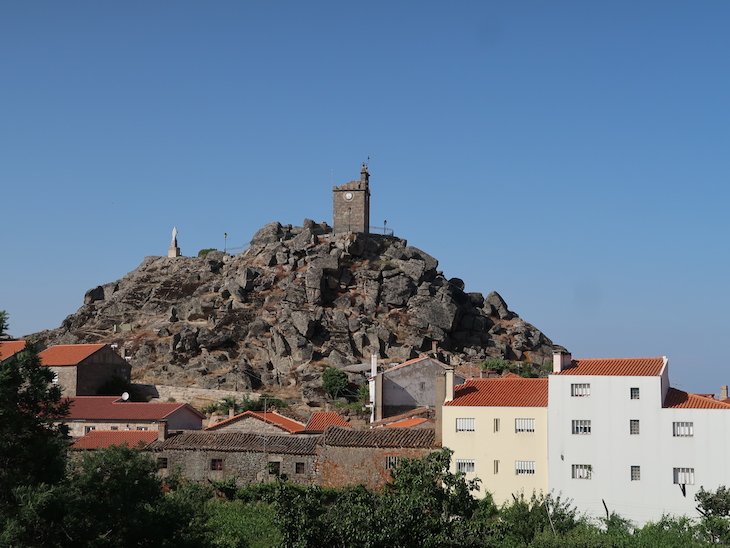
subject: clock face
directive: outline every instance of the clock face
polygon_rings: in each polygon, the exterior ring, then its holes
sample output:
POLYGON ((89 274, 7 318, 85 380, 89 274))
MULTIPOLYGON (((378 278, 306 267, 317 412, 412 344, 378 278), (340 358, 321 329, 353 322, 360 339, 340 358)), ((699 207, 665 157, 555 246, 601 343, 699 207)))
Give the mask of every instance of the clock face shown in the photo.
POLYGON ((351 192, 346 192, 344 196, 347 201, 349 201, 353 199, 353 193, 351 192))

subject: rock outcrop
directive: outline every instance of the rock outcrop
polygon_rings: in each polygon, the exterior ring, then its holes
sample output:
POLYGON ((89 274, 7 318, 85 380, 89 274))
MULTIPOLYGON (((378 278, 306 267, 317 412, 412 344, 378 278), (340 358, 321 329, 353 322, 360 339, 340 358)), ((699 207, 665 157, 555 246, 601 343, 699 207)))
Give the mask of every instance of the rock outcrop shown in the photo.
POLYGON ((544 334, 512 312, 499 294, 466 293, 462 279, 445 279, 435 258, 397 237, 359 234, 333 235, 327 225, 307 220, 301 228, 272 223, 258 230, 246 252, 232 257, 215 251, 201 258, 148 257, 133 271, 117 281, 88 290, 82 307, 57 329, 36 334, 44 344, 114 341, 133 363, 135 377, 146 382, 206 387, 266 389, 270 385, 301 387, 305 399, 316 399, 323 364, 339 367, 367 361, 371 352, 398 362, 430 350, 435 341, 454 365, 498 357, 544 365, 550 362, 553 344, 544 334))

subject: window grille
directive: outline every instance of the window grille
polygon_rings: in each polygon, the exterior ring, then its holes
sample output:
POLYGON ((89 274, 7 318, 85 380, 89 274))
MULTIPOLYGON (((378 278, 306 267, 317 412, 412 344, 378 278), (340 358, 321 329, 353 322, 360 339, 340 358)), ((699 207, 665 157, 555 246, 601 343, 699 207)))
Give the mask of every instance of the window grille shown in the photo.
POLYGON ((673 484, 693 485, 695 481, 694 474, 694 468, 673 468, 673 484))
POLYGON ((692 437, 694 433, 693 430, 693 422, 673 422, 673 437, 692 437))
POLYGON ((515 462, 515 471, 516 475, 535 475, 535 461, 525 461, 519 460, 515 462))
POLYGON ((592 477, 592 465, 586 464, 573 464, 572 467, 572 479, 583 479, 590 480, 592 477))
POLYGON ((516 418, 515 421, 515 433, 526 432, 535 432, 535 418, 516 418))
POLYGON ((572 420, 572 434, 578 434, 583 435, 591 433, 591 420, 572 420))
POLYGON ((576 397, 584 397, 590 395, 590 383, 576 383, 571 385, 571 396, 576 397))
POLYGON ((385 461, 385 469, 394 469, 398 467, 400 458, 396 456, 386 456, 385 461))
POLYGON ((635 400, 641 399, 640 398, 640 391, 638 387, 634 387, 630 388, 630 399, 635 400))
POLYGON ((475 429, 475 418, 456 418, 456 432, 473 432, 475 429))
POLYGON ((630 471, 630 477, 631 481, 639 481, 640 479, 640 466, 636 465, 632 465, 630 471))
POLYGON ((475 461, 472 459, 456 459, 456 468, 457 472, 470 473, 475 471, 475 461))
POLYGON ((639 420, 635 419, 631 419, 633 420, 630 420, 630 434, 633 435, 638 435, 640 432, 640 425, 639 420))

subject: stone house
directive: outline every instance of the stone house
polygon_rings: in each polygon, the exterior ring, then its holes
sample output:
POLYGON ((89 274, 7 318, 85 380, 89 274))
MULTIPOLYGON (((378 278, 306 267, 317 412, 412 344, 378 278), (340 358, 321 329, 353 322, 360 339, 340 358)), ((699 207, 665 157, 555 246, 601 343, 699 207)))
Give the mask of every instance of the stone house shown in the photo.
POLYGON ((39 354, 42 365, 50 368, 55 373, 55 381, 61 386, 64 396, 95 396, 104 384, 115 378, 130 382, 131 376, 131 365, 108 344, 76 344, 74 345, 61 345, 51 346, 39 354))
MULTIPOLYGON (((391 416, 401 414, 422 407, 435 409, 437 405, 436 388, 436 379, 443 376, 448 371, 453 372, 453 368, 431 356, 423 356, 405 362, 378 373, 370 379, 374 394, 374 421, 378 421, 391 416)), ((463 383, 465 378, 455 373, 453 382, 458 385, 463 383)))
POLYGON ((71 437, 80 437, 94 430, 119 431, 126 430, 158 430, 160 423, 166 423, 168 430, 200 430, 205 416, 190 405, 181 403, 153 402, 142 403, 125 401, 115 396, 81 396, 74 398, 69 398, 70 404, 69 414, 61 421, 67 424, 71 437))
POLYGON ((163 441, 154 442, 149 448, 157 457, 159 473, 164 477, 174 471, 179 471, 184 478, 197 481, 235 479, 238 484, 258 483, 272 481, 280 477, 301 484, 316 484, 317 472, 316 465, 318 436, 267 435, 230 431, 219 432, 203 431, 172 434, 163 441))
POLYGON ((26 345, 26 341, 22 340, 16 341, 0 341, 0 364, 9 359, 16 354, 21 351, 25 349, 26 345))
POLYGON ((318 450, 318 484, 324 487, 341 487, 361 484, 372 489, 380 489, 391 480, 391 470, 399 465, 400 460, 404 458, 421 458, 438 449, 433 428, 379 428, 363 431, 336 427, 326 430, 318 450))
POLYGON ((261 412, 255 411, 246 411, 223 420, 211 425, 206 428, 207 431, 252 433, 273 435, 292 434, 302 432, 305 428, 305 424, 292 419, 274 411, 261 412))

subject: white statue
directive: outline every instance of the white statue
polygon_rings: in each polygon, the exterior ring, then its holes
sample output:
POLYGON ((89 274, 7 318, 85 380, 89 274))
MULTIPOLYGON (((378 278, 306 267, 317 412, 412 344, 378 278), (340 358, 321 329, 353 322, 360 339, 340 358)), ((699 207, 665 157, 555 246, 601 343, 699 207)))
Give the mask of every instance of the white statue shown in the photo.
POLYGON ((173 227, 172 232, 172 236, 171 247, 177 247, 177 236, 178 232, 176 227, 173 227))

